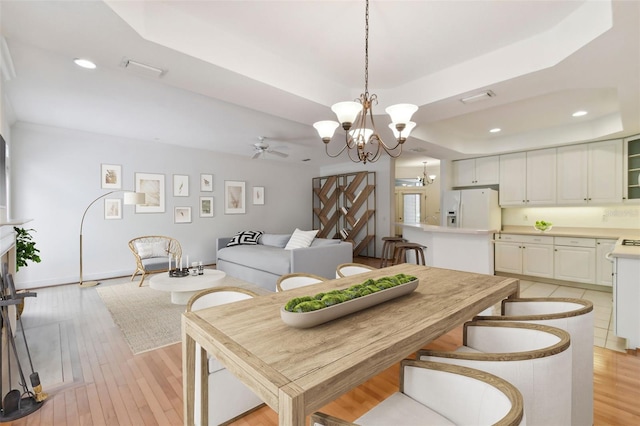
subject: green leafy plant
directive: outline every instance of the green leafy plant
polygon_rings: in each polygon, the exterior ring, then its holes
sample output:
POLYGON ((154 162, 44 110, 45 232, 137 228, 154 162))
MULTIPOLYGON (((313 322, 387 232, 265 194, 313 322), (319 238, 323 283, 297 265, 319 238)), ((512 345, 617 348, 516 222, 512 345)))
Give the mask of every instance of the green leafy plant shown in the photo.
POLYGON ((16 233, 16 272, 22 267, 26 267, 28 259, 29 260, 36 263, 40 263, 41 259, 39 255, 39 250, 35 246, 36 244, 33 240, 31 233, 35 229, 27 229, 15 227, 13 228, 16 233))

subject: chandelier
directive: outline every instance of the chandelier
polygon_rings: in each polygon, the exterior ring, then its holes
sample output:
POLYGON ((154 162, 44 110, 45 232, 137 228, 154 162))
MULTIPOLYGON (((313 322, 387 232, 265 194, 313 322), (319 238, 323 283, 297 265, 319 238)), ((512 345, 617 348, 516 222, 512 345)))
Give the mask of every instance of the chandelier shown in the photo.
POLYGON ((426 167, 427 162, 425 160, 423 163, 423 173, 422 177, 418 176, 418 185, 421 186, 425 186, 434 183, 436 176, 435 174, 431 174, 427 176, 427 172, 426 167))
POLYGON ((331 108, 337 117, 338 122, 330 120, 320 121, 313 124, 325 145, 326 152, 329 157, 335 158, 346 150, 351 161, 365 163, 377 161, 383 151, 393 158, 399 157, 402 152, 402 146, 416 124, 411 121, 411 117, 418 109, 417 105, 407 104, 397 104, 384 109, 390 115, 392 123, 389 125, 396 139, 394 147, 387 145, 379 135, 374 122, 373 105, 378 103, 377 95, 368 93, 368 66, 369 0, 367 0, 365 14, 365 84, 364 91, 356 101, 347 101, 334 104, 331 108), (345 145, 335 154, 330 154, 328 145, 334 134, 335 130, 340 124, 345 131, 345 145))

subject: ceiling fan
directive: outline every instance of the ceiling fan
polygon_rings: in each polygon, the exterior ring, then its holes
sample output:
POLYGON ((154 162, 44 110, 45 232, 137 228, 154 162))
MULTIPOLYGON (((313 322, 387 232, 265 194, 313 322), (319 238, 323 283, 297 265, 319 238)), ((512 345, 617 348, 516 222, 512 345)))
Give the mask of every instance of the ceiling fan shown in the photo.
POLYGON ((256 159, 261 157, 264 158, 266 154, 272 154, 284 158, 288 157, 288 154, 274 150, 269 148, 269 144, 264 141, 268 138, 261 136, 258 138, 260 142, 253 144, 255 151, 251 159, 256 159))

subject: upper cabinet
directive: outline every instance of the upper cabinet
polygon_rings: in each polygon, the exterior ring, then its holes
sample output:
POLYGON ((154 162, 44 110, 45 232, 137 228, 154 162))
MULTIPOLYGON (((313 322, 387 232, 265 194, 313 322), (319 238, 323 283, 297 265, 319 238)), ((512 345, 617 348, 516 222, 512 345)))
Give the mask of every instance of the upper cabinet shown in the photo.
POLYGON ((618 140, 607 141, 561 147, 557 149, 557 204, 570 205, 622 203, 622 180, 623 176, 622 167, 622 141, 618 140))
POLYGON ((554 205, 556 201, 556 148, 502 155, 499 158, 499 182, 500 206, 508 206, 554 205))
POLYGON ((624 146, 625 152, 624 158, 625 162, 624 167, 624 185, 626 196, 626 200, 640 202, 640 134, 631 138, 625 140, 624 146))
POLYGON ((452 161, 453 175, 453 187, 497 185, 499 182, 499 156, 491 156, 464 160, 452 161))

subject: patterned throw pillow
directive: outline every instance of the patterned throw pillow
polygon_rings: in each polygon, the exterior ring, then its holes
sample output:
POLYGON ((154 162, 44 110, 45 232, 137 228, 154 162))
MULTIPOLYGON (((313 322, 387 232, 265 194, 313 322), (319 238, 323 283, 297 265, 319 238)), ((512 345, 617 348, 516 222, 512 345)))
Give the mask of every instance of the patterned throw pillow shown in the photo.
POLYGON ((233 237, 231 239, 227 245, 229 247, 240 245, 257 245, 260 237, 263 233, 262 231, 243 231, 238 233, 233 237))
POLYGON ((290 250, 298 248, 305 248, 310 246, 319 230, 303 231, 297 228, 296 228, 294 232, 286 245, 285 250, 290 250))

